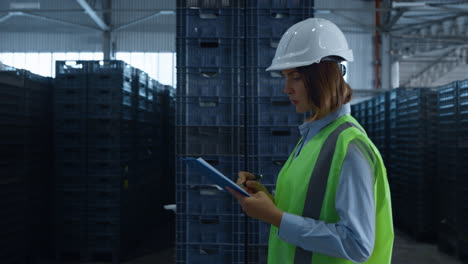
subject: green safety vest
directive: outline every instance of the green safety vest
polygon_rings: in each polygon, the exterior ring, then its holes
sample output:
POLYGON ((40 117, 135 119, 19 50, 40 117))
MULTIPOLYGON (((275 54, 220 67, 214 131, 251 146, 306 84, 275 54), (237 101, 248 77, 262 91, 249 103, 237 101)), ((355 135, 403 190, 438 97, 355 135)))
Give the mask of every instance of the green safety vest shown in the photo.
MULTIPOLYGON (((283 167, 279 174, 276 186, 275 203, 278 208, 285 212, 324 221, 328 223, 336 223, 340 220, 335 208, 335 198, 342 166, 350 141, 359 140, 374 156, 373 166, 375 179, 374 184, 374 192, 376 215, 375 242, 373 251, 369 259, 363 263, 376 264, 390 264, 391 260, 394 236, 391 206, 390 192, 386 174, 386 170, 379 152, 356 120, 351 115, 344 115, 324 128, 309 142, 303 148, 298 156, 294 159, 296 147, 283 167)), ((314 252, 307 251, 281 240, 278 236, 278 228, 271 226, 269 241, 268 258, 268 264, 331 264, 354 263, 350 261, 314 252)))

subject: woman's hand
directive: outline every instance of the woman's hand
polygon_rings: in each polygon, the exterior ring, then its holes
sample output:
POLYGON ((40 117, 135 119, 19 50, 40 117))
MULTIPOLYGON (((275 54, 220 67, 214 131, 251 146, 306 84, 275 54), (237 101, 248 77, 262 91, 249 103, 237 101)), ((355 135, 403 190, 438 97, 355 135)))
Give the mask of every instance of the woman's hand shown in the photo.
POLYGON ((243 171, 238 172, 239 179, 238 177, 236 184, 240 185, 244 184, 245 186, 242 188, 245 190, 250 194, 254 194, 258 192, 263 192, 273 201, 274 201, 273 197, 269 192, 265 186, 257 181, 255 181, 255 177, 252 173, 243 171))
POLYGON ((278 227, 280 226, 283 212, 279 208, 275 206, 272 199, 263 191, 258 191, 255 193, 251 194, 251 197, 247 197, 232 189, 227 187, 228 191, 239 201, 244 212, 249 216, 253 218, 258 219, 278 227))

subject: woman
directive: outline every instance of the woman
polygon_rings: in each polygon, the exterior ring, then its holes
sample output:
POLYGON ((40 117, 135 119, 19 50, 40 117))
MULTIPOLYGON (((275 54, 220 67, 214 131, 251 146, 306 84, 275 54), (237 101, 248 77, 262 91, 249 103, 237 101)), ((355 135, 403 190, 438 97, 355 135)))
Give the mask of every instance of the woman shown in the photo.
POLYGON ((324 264, 347 263, 365 263, 390 264, 394 239, 390 195, 385 167, 378 151, 359 124, 350 114, 351 89, 343 79, 345 68, 339 62, 353 60, 353 55, 341 30, 333 23, 325 19, 311 18, 293 25, 281 39, 271 66, 266 71, 281 71, 285 78, 284 90, 299 113, 312 113, 299 128, 302 136, 294 150, 278 175, 274 198, 263 185, 256 181, 251 173, 240 171, 237 183, 243 184, 252 197, 246 197, 232 190, 229 190, 239 201, 245 213, 249 216, 271 224, 269 243, 268 263, 286 264, 291 263, 324 264))

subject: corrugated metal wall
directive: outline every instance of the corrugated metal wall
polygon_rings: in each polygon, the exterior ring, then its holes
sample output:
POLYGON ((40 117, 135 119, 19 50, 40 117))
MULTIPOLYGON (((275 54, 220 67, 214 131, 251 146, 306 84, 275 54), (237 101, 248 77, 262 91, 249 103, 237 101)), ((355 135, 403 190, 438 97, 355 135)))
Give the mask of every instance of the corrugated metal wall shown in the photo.
POLYGON ((348 82, 353 89, 373 89, 375 72, 374 69, 374 56, 373 27, 375 23, 374 2, 358 0, 350 0, 346 1, 336 0, 316 0, 315 5, 318 10, 330 8, 331 12, 327 14, 328 11, 318 11, 315 16, 330 20, 339 26, 345 33, 348 43, 353 51, 354 55, 354 61, 349 63, 348 70, 348 82))

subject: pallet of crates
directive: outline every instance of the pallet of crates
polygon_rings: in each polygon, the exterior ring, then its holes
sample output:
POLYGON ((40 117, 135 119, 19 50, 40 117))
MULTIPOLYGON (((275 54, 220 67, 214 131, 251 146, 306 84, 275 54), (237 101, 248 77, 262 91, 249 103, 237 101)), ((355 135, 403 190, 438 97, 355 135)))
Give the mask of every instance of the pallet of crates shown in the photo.
POLYGON ((433 174, 435 170, 433 156, 429 154, 433 147, 428 136, 432 125, 430 120, 427 117, 428 113, 427 108, 427 100, 430 90, 426 88, 403 89, 397 98, 398 111, 397 116, 397 147, 398 145, 397 155, 399 178, 400 184, 406 186, 404 194, 404 201, 401 201, 401 206, 399 211, 400 215, 396 218, 401 226, 417 239, 431 240, 435 237, 432 229, 434 225, 434 220, 432 207, 433 201, 434 176, 433 174), (416 228, 410 224, 416 221, 418 224, 416 228))
POLYGON ((457 226, 458 210, 457 206, 458 202, 457 187, 457 175, 460 164, 457 161, 457 153, 459 116, 458 103, 459 99, 457 83, 455 82, 444 87, 440 87, 438 91, 438 103, 437 107, 438 125, 437 138, 438 170, 436 199, 438 203, 436 206, 438 212, 437 217, 438 227, 437 231, 438 235, 437 244, 439 250, 451 254, 457 254, 458 238, 460 231, 457 226))
POLYGON ((137 92, 132 88, 133 68, 129 65, 122 61, 89 61, 87 103, 88 107, 87 116, 88 127, 87 131, 88 195, 88 243, 90 258, 98 260, 110 260, 118 262, 132 254, 136 246, 133 236, 136 224, 131 221, 134 216, 132 209, 139 204, 132 203, 131 195, 132 191, 137 192, 135 183, 138 176, 138 164, 136 164, 136 145, 135 141, 136 105, 135 99, 137 92))
POLYGON ((386 122, 385 126, 387 131, 386 136, 387 162, 386 164, 387 174, 389 181, 390 188, 392 195, 397 194, 396 177, 394 172, 397 166, 395 159, 397 147, 396 146, 396 128, 397 116, 396 118, 397 108, 396 103, 397 89, 393 89, 393 90, 385 92, 386 98, 386 122))
POLYGON ((52 94, 53 90, 51 78, 45 77, 30 73, 29 71, 23 71, 24 79, 26 110, 25 108, 26 126, 26 135, 25 140, 26 150, 24 158, 27 181, 28 204, 27 202, 28 236, 28 258, 32 260, 51 257, 51 247, 52 221, 51 217, 52 205, 52 176, 53 154, 52 150, 53 134, 52 112, 53 108, 52 94))
POLYGON ((385 142, 386 134, 386 129, 385 125, 386 121, 386 110, 385 105, 386 101, 384 92, 379 94, 374 99, 374 113, 375 117, 374 134, 373 141, 377 147, 381 154, 382 158, 386 161, 386 146, 385 142))
POLYGON ((55 156, 54 163, 54 206, 53 213, 54 254, 57 259, 89 259, 87 240, 87 137, 87 75, 89 63, 85 61, 56 61, 56 76, 54 94, 54 152, 55 156))
POLYGON ((22 263, 26 261, 27 243, 28 239, 27 226, 27 175, 25 165, 24 151, 27 147, 25 139, 27 135, 26 94, 22 70, 12 69, 8 71, 0 71, 0 146, 2 150, 0 154, 1 159, 0 163, 4 171, 4 175, 0 181, 0 186, 3 190, 0 195, 0 204, 3 208, 0 222, 5 228, 0 233, 1 238, 0 243, 1 248, 0 255, 2 262, 14 264, 15 263, 22 263))
MULTIPOLYGON (((281 37, 289 27, 298 22, 313 16, 313 1, 297 1, 293 3, 284 1, 248 1, 246 35, 248 36, 247 65, 247 80, 251 86, 247 88, 247 114, 248 125, 247 129, 248 141, 249 170, 256 174, 263 174, 263 182, 272 193, 273 191, 279 171, 293 149, 300 137, 297 127, 303 123, 306 116, 296 113, 295 108, 284 93, 284 80, 281 72, 266 72, 265 68, 269 67, 274 57, 277 46, 281 37)), ((270 226, 260 221, 250 220, 249 231, 249 243, 259 245, 254 250, 250 250, 248 260, 257 263, 267 263, 267 247, 270 226)))
POLYGON ((176 224, 176 254, 178 263, 190 263, 205 260, 209 262, 232 263, 240 261, 238 246, 238 238, 241 234, 237 220, 240 214, 239 206, 229 194, 220 190, 187 166, 182 158, 190 156, 203 158, 234 181, 241 166, 241 146, 243 142, 241 130, 240 111, 242 106, 238 87, 235 83, 239 71, 238 67, 239 42, 236 29, 231 28, 224 22, 214 25, 212 21, 228 21, 233 27, 240 17, 232 16, 233 12, 241 12, 237 9, 225 9, 220 6, 210 11, 204 6, 194 13, 183 5, 179 13, 188 13, 184 19, 193 21, 179 30, 178 43, 178 78, 176 128, 177 139, 176 182, 176 201, 177 205, 176 224), (206 34, 210 29, 214 34, 206 34), (212 28, 204 27, 205 23, 212 28), (209 15, 213 12, 219 15, 209 15), (197 31, 191 32, 194 27, 197 31))
POLYGON ((457 219, 457 223, 459 232, 458 251, 458 257, 466 263, 468 260, 468 228, 463 224, 468 218, 468 173, 468 167, 465 163, 468 158, 467 152, 468 144, 468 79, 457 82, 458 90, 458 122, 457 127, 458 133, 457 156, 457 162, 460 166, 457 177, 457 189, 456 189, 458 202, 457 209, 458 214, 457 219))

